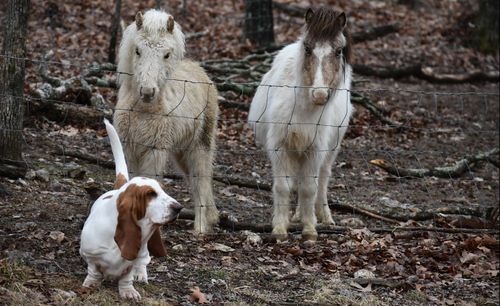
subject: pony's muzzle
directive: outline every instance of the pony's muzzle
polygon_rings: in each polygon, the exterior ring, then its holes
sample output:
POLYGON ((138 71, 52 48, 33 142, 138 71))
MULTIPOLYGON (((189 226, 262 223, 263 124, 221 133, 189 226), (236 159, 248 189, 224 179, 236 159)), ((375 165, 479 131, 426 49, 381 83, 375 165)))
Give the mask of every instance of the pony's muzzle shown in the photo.
POLYGON ((330 95, 329 90, 321 88, 320 89, 316 88, 314 89, 312 89, 312 102, 317 105, 324 105, 329 99, 330 95))
POLYGON ((147 103, 151 102, 154 98, 155 94, 155 90, 156 91, 154 87, 140 87, 140 96, 143 101, 147 103))

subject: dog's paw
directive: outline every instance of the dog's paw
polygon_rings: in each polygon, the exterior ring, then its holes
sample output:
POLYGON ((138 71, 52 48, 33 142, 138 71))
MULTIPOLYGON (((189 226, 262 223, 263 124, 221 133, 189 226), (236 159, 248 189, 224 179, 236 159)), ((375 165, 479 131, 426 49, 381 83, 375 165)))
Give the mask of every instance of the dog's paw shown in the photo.
POLYGON ((138 301, 141 299, 141 296, 137 290, 133 287, 127 287, 129 288, 119 289, 119 291, 120 297, 124 299, 129 299, 133 300, 138 301))
POLYGON ((133 272, 134 274, 134 280, 139 282, 148 283, 148 278, 146 266, 142 266, 134 268, 133 272))
POLYGON ((91 275, 87 275, 87 276, 84 281, 82 285, 82 287, 89 288, 95 288, 100 286, 101 284, 101 280, 90 276, 91 275))

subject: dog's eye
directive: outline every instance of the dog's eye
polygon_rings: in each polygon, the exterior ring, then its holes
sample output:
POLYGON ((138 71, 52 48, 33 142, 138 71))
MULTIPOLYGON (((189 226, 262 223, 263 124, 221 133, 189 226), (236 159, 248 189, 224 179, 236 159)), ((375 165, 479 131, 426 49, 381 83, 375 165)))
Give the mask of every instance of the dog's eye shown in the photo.
POLYGON ((342 54, 342 49, 340 48, 335 51, 335 55, 336 57, 340 57, 342 54))
POLYGON ((140 53, 138 48, 136 48, 135 52, 137 56, 140 56, 140 53))
POLYGON ((149 190, 147 193, 147 196, 151 198, 154 198, 158 196, 157 192, 153 190, 149 190))
POLYGON ((170 57, 170 53, 168 53, 164 55, 164 59, 168 59, 170 57))

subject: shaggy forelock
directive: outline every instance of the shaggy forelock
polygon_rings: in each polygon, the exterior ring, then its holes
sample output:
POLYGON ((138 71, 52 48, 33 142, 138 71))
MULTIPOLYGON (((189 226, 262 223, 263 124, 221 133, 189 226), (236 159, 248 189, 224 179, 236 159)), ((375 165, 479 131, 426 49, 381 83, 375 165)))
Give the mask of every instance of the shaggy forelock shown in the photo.
POLYGON ((327 7, 322 7, 315 10, 309 22, 305 26, 305 41, 312 44, 319 42, 326 42, 333 43, 339 39, 339 35, 340 33, 344 34, 344 38, 340 37, 340 40, 345 39, 345 45, 343 55, 348 64, 351 60, 351 41, 350 34, 346 26, 344 29, 339 23, 335 21, 341 13, 327 7))

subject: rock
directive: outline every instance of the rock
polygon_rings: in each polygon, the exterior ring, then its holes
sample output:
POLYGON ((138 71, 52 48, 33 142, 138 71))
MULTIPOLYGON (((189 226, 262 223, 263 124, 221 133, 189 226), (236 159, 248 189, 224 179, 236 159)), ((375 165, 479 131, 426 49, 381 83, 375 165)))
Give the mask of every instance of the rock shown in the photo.
POLYGON ((10 194, 10 192, 2 185, 0 185, 0 197, 9 196, 10 194))
POLYGON ((84 169, 79 165, 73 162, 72 163, 68 163, 64 165, 64 173, 65 175, 74 179, 83 179, 86 173, 86 170, 84 169))
POLYGON ((25 174, 25 178, 29 180, 33 180, 36 176, 36 174, 34 170, 30 170, 25 174))
POLYGON ((340 225, 353 228, 361 228, 365 227, 365 224, 361 219, 353 217, 354 218, 349 218, 343 219, 340 221, 340 225))
POLYGON ((75 292, 71 291, 65 291, 54 287, 52 296, 55 298, 60 297, 64 299, 73 298, 77 296, 75 292))
POLYGON ((45 169, 40 169, 36 171, 35 172, 35 177, 40 180, 44 182, 49 182, 50 178, 50 176, 49 172, 45 169))
POLYGON ((29 230, 37 227, 37 224, 34 222, 30 221, 28 222, 23 222, 17 223, 14 225, 15 229, 21 231, 25 230, 29 230))
POLYGON ((28 183, 24 180, 20 178, 18 178, 16 182, 21 185, 24 186, 28 186, 28 183))
POLYGON ((54 181, 51 185, 52 191, 57 192, 62 192, 67 191, 64 185, 63 185, 57 181, 54 181))
POLYGON ((247 237, 246 238, 245 242, 251 245, 256 246, 262 244, 262 238, 256 233, 246 230, 242 232, 242 234, 247 237))
POLYGON ((51 231, 49 235, 49 236, 53 241, 54 239, 57 243, 61 243, 65 238, 65 234, 63 232, 59 231, 51 231))
POLYGON ((372 279, 375 278, 375 274, 371 271, 364 269, 363 269, 356 271, 354 274, 354 278, 372 279))
POLYGON ((172 250, 179 251, 185 250, 184 249, 184 248, 182 244, 176 244, 178 245, 174 245, 172 248, 172 250))
POLYGON ((9 260, 10 261, 14 262, 18 262, 20 261, 25 263, 26 262, 31 262, 33 259, 33 253, 31 252, 25 252, 17 250, 10 250, 12 251, 7 250, 3 252, 9 260))

